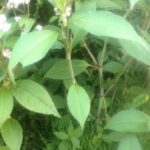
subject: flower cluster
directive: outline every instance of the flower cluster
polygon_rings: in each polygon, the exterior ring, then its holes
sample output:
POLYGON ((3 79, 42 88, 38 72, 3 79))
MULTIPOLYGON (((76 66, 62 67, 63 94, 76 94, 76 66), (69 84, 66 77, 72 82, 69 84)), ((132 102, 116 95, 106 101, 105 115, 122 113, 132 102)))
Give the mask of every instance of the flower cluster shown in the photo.
POLYGON ((8 49, 4 49, 2 52, 3 57, 7 59, 10 59, 11 55, 11 51, 8 49))
POLYGON ((39 24, 35 27, 35 29, 40 31, 41 30, 43 29, 43 26, 39 24))
POLYGON ((18 5, 25 4, 29 4, 30 0, 8 0, 7 5, 8 10, 9 9, 14 8, 18 8, 20 6, 18 5))
POLYGON ((4 32, 8 31, 10 29, 11 25, 11 24, 7 22, 7 19, 5 14, 0 14, 0 30, 4 32))
MULTIPOLYGON (((71 6, 67 6, 65 10, 65 17, 70 17, 72 13, 72 9, 71 6)), ((56 7, 54 7, 54 12, 55 10, 56 16, 57 16, 61 15, 60 10, 56 7)))

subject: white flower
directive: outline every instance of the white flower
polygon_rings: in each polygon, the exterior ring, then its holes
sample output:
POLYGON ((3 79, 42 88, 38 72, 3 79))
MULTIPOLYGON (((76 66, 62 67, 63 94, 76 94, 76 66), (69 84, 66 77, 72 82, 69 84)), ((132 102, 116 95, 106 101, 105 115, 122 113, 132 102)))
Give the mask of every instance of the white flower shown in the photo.
POLYGON ((65 11, 65 15, 68 17, 70 17, 72 13, 72 9, 71 6, 67 6, 65 11))
POLYGON ((10 23, 7 23, 7 19, 5 15, 6 14, 0 14, 0 30, 4 32, 8 31, 10 29, 11 25, 10 23))
POLYGON ((14 8, 18 8, 20 6, 18 5, 25 4, 29 4, 30 2, 30 0, 8 0, 7 5, 8 10, 9 9, 14 8))
POLYGON ((11 55, 11 53, 10 49, 4 49, 2 52, 3 57, 9 59, 10 59, 11 55))
POLYGON ((42 30, 44 28, 42 26, 38 24, 35 28, 37 30, 42 30))
POLYGON ((20 22, 18 21, 22 18, 19 16, 15 16, 14 18, 16 22, 20 22))
POLYGON ((56 14, 56 16, 59 16, 61 14, 58 8, 56 7, 54 7, 54 10, 56 14))

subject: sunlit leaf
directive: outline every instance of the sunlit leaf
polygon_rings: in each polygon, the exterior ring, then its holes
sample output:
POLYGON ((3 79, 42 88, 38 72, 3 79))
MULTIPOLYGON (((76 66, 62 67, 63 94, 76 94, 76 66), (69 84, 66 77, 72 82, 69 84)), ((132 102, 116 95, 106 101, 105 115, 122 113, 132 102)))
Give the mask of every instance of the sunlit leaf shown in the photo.
POLYGON ((12 150, 20 150, 23 138, 23 135, 22 128, 17 120, 12 119, 8 119, 3 125, 1 130, 1 134, 4 141, 8 147, 12 150))
POLYGON ((9 92, 7 90, 1 89, 0 92, 0 128, 1 126, 4 122, 5 122, 7 118, 9 118, 10 113, 11 114, 13 107, 13 99, 9 92))
POLYGON ((118 113, 111 118, 108 122, 105 128, 108 129, 109 129, 120 132, 148 132, 149 130, 150 117, 146 114, 143 112, 133 109, 128 109, 130 110, 125 110, 118 113))
POLYGON ((88 116, 90 109, 90 100, 88 95, 84 89, 80 86, 76 84, 73 84, 69 89, 67 97, 67 103, 70 111, 74 118, 78 121, 82 128, 83 128, 86 120, 88 116))
POLYGON ((119 146, 117 150, 142 150, 141 146, 136 136, 137 135, 132 134, 128 134, 130 135, 125 136, 121 141, 119 144, 119 146))
POLYGON ((53 31, 48 30, 45 30, 41 31, 35 31, 28 33, 23 36, 20 37, 13 48, 11 57, 9 62, 9 66, 8 67, 10 71, 19 63, 21 63, 24 67, 34 63, 38 61, 43 58, 51 47, 52 47, 56 40, 58 35, 58 33, 53 31))

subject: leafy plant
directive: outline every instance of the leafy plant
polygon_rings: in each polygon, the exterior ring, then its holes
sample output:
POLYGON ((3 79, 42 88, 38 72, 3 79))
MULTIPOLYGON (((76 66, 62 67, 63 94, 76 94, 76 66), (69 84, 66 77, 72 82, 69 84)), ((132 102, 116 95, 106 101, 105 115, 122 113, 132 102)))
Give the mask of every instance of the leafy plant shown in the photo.
POLYGON ((126 149, 133 150, 141 150, 143 146, 145 148, 148 143, 144 144, 143 135, 149 132, 150 128, 149 103, 149 90, 150 40, 149 36, 150 26, 150 5, 149 1, 143 0, 128 0, 123 1, 117 0, 46 0, 29 1, 2 1, 0 5, 0 131, 1 135, 0 150, 13 150, 28 149, 28 144, 31 138, 36 143, 41 142, 40 147, 30 144, 30 149, 61 150, 89 149, 90 150, 111 150, 115 149, 122 150, 126 149), (40 124, 44 125, 40 132, 36 133, 40 138, 35 140, 28 128, 28 118, 29 120, 29 128, 34 126, 34 131, 39 130, 40 124), (36 118, 31 112, 47 115, 47 116, 40 115, 36 118), (24 128, 25 135, 23 140, 23 130, 19 122, 21 123, 24 128), (52 136, 51 143, 46 137, 52 136), (25 109, 32 111, 29 113, 25 109), (38 119, 39 124, 35 123, 38 119), (53 117, 48 116, 53 114, 53 117), (119 144, 112 144, 116 142, 119 144))

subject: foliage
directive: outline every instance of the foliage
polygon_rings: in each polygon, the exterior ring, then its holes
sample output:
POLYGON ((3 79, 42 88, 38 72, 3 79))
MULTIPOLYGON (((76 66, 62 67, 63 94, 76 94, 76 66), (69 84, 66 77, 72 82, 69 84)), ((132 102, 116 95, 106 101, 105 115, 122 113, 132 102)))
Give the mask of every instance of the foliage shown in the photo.
POLYGON ((125 150, 149 150, 150 113, 149 109, 150 81, 150 4, 149 0, 37 0, 9 1, 0 0, 0 131, 1 135, 0 140, 0 150, 65 150, 125 150))

